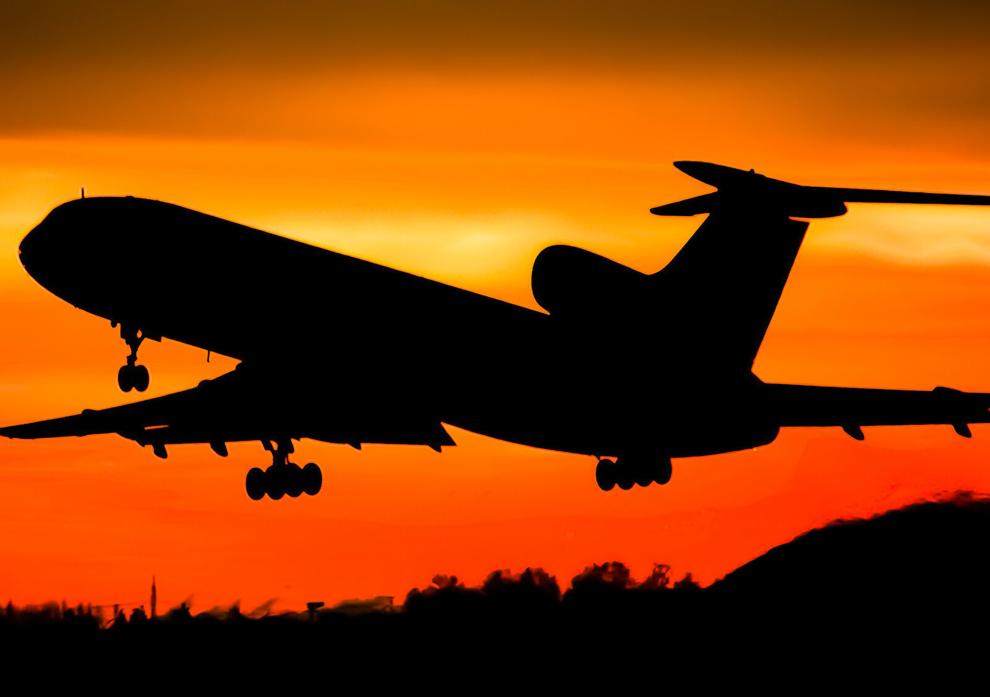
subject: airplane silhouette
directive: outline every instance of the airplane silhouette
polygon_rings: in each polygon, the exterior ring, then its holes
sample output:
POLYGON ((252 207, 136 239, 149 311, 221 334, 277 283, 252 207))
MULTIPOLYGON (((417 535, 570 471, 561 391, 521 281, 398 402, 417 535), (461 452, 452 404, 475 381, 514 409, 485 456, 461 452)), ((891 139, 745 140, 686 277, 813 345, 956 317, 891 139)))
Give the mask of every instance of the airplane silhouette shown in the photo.
POLYGON ((20 243, 20 258, 26 270, 43 287, 79 308, 109 320, 131 350, 117 377, 122 391, 147 390, 150 373, 136 361, 141 342, 166 337, 240 360, 235 370, 185 391, 107 409, 0 429, 0 435, 18 439, 118 433, 166 458, 169 444, 205 443, 223 457, 230 441, 261 441, 273 464, 247 472, 246 491, 253 500, 318 493, 323 475, 315 462, 301 467, 289 461, 295 441, 306 438, 361 447, 365 443, 426 445, 438 451, 454 444, 444 424, 512 442, 599 458, 595 478, 603 490, 670 481, 671 459, 722 453, 769 444, 783 427, 838 427, 861 441, 865 425, 946 424, 970 438, 969 424, 990 422, 990 395, 942 388, 920 391, 767 384, 751 368, 811 219, 843 215, 849 202, 990 205, 990 196, 982 196, 800 186, 742 170, 701 162, 676 162, 677 168, 717 191, 652 209, 654 215, 709 216, 674 258, 657 273, 645 274, 588 251, 565 245, 548 246, 535 258, 531 286, 540 312, 162 202, 130 197, 81 198, 58 206, 20 243))

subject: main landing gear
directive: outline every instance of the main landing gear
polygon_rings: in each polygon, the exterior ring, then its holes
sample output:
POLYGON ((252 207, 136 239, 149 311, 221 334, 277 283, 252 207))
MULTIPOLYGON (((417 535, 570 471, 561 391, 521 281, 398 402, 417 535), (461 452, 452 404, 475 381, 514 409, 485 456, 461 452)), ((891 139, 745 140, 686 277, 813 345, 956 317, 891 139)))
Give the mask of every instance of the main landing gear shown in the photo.
POLYGON ((304 493, 311 496, 316 495, 321 490, 323 480, 321 468, 315 463, 309 463, 302 467, 288 461, 288 457, 294 450, 290 439, 281 439, 274 445, 269 441, 263 441, 266 450, 271 451, 273 461, 271 466, 263 470, 257 467, 250 469, 246 477, 246 491, 251 500, 260 500, 266 495, 275 500, 279 500, 285 495, 295 498, 304 493))
POLYGON ((130 353, 126 360, 126 364, 119 369, 117 379, 119 388, 124 392, 128 392, 135 388, 138 392, 144 392, 150 384, 150 374, 147 367, 137 364, 137 352, 141 343, 147 336, 134 326, 121 323, 120 328, 121 338, 125 341, 130 349, 130 353))
POLYGON ((596 478, 598 486, 604 491, 610 491, 617 484, 622 490, 629 490, 635 485, 646 487, 653 483, 664 485, 670 481, 672 474, 672 466, 669 458, 661 455, 625 455, 615 460, 604 458, 599 460, 596 469, 596 478))

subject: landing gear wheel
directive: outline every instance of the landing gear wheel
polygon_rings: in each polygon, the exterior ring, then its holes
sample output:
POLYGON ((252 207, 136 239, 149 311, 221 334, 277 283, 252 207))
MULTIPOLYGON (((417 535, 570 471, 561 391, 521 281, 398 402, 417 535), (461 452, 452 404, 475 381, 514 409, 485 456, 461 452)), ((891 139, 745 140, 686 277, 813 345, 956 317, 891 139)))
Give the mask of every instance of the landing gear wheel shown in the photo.
POLYGON ((246 483, 248 494, 255 501, 266 495, 275 501, 287 495, 293 499, 303 494, 314 495, 321 491, 323 479, 322 472, 316 463, 308 463, 304 468, 289 461, 288 457, 294 450, 290 438, 281 438, 274 442, 266 439, 261 442, 272 455, 272 464, 265 470, 254 468, 248 472, 246 483))
POLYGON ((671 480, 672 474, 672 464, 669 458, 662 458, 657 466, 657 471, 653 479, 658 485, 665 485, 671 480))
POLYGON ((643 487, 647 487, 653 483, 655 475, 655 468, 652 463, 647 460, 641 460, 637 459, 628 465, 632 471, 631 473, 637 485, 643 487))
POLYGON ((596 470, 596 480, 601 490, 608 491, 617 485, 624 490, 630 490, 635 486, 648 487, 654 482, 662 485, 671 481, 672 469, 670 458, 652 451, 634 451, 630 454, 621 455, 615 460, 600 458, 596 470))
POLYGON ((130 392, 135 386, 133 382, 133 374, 130 365, 124 365, 118 370, 117 379, 119 389, 124 392, 130 392))
POLYGON ((129 366, 132 372, 132 383, 134 388, 139 392, 143 392, 148 389, 150 382, 150 374, 146 366, 142 365, 129 366))
POLYGON ((616 483, 615 477, 616 471, 616 465, 614 461, 609 459, 599 459, 596 468, 596 481, 600 489, 604 491, 609 491, 613 489, 616 483))
POLYGON ((247 494, 251 499, 256 501, 262 499, 266 493, 266 478, 265 473, 261 468, 255 467, 247 472, 246 481, 246 488, 247 494))
POLYGON ((120 335, 130 349, 125 365, 118 370, 118 385, 122 391, 128 392, 134 389, 140 392, 146 391, 150 383, 150 374, 146 367, 137 365, 138 348, 147 336, 138 327, 127 323, 120 323, 120 335))
POLYGON ((144 365, 126 364, 118 370, 117 380, 119 388, 124 392, 128 392, 135 388, 138 392, 143 392, 148 389, 150 382, 150 373, 144 365))
POLYGON ((301 475, 301 479, 303 483, 303 492, 311 497, 318 494, 322 487, 323 479, 322 472, 319 466, 315 463, 310 462, 302 468, 301 475))
POLYGON ((285 472, 282 471, 284 466, 273 465, 265 471, 266 487, 266 492, 271 499, 278 500, 282 498, 286 492, 285 472))
POLYGON ((296 464, 292 463, 288 463, 283 473, 286 480, 285 493, 292 498, 298 498, 303 492, 303 488, 302 469, 296 464))

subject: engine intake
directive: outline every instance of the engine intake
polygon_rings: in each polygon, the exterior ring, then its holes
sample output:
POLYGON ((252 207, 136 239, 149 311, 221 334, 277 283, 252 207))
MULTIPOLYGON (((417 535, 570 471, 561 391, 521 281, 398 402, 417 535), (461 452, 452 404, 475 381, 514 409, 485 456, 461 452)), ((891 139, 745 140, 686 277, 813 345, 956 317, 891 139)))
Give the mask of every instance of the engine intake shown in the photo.
POLYGON ((555 245, 542 250, 534 262, 532 274, 532 290, 537 303, 554 316, 568 318, 600 317, 631 309, 647 288, 649 276, 640 272, 591 252, 567 245, 555 245))

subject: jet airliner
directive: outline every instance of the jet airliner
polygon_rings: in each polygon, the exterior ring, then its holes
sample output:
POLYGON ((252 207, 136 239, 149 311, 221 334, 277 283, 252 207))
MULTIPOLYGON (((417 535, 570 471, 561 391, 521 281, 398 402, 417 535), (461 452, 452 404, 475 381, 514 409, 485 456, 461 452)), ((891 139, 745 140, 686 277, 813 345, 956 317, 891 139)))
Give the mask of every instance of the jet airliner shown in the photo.
POLYGON ((647 274, 567 244, 548 247, 537 256, 532 269, 532 290, 540 312, 163 202, 131 197, 82 198, 59 205, 21 241, 19 258, 30 276, 56 296, 111 323, 130 351, 116 378, 121 390, 143 392, 149 387, 149 370, 137 361, 142 341, 167 338, 237 359, 236 369, 184 391, 106 409, 0 429, 0 436, 28 439, 117 433, 166 458, 172 445, 199 443, 226 457, 230 442, 257 441, 271 454, 271 465, 249 469, 245 484, 249 498, 313 495, 321 490, 324 474, 315 462, 301 467, 289 460, 300 439, 345 444, 416 444, 439 450, 454 444, 446 425, 517 443, 597 458, 596 479, 602 490, 668 483, 672 459, 723 453, 770 444, 784 427, 836 427, 861 440, 864 426, 946 424, 968 438, 971 424, 990 422, 990 394, 963 392, 943 387, 923 391, 763 383, 751 369, 811 219, 841 216, 850 202, 990 205, 990 196, 800 186, 727 166, 685 161, 674 166, 716 190, 693 198, 651 209, 656 215, 707 217, 669 264, 647 274))

